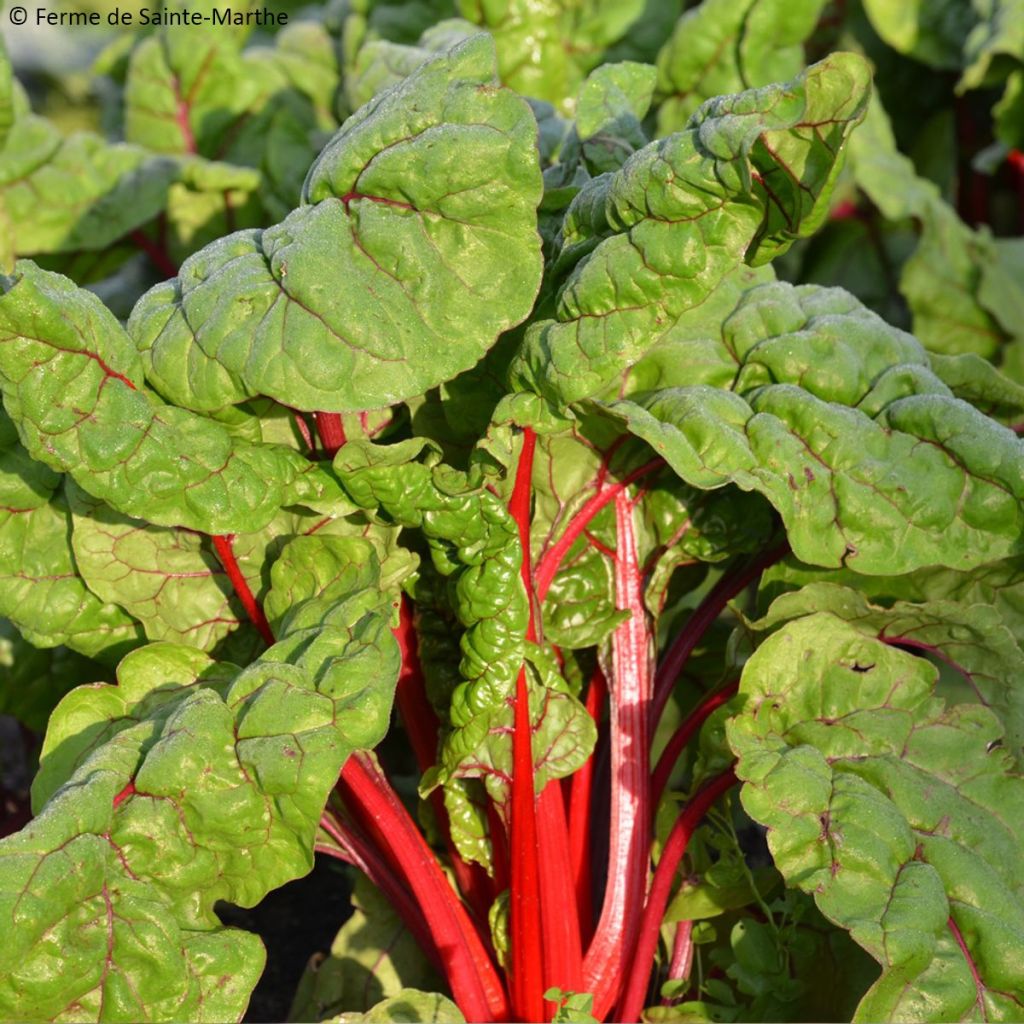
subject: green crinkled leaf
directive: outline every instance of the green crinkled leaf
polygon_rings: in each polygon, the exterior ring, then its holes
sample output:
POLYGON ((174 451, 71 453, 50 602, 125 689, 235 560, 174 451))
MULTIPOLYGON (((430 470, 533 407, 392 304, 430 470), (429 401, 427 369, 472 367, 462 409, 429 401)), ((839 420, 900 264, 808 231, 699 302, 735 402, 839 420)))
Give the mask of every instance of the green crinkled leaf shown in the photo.
POLYGON ((70 545, 71 516, 62 491, 62 477, 30 458, 15 438, 13 427, 6 416, 0 416, 0 614, 10 619, 24 637, 36 647, 51 648, 63 644, 84 655, 114 661, 142 640, 142 630, 129 614, 91 591, 80 573, 70 545))
POLYGON ((97 135, 83 132, 64 137, 53 124, 27 111, 27 103, 16 86, 12 98, 0 99, 0 119, 10 118, 5 140, 0 139, 0 222, 5 236, 0 244, 0 270, 4 270, 5 257, 104 249, 157 215, 165 204, 169 188, 178 174, 174 160, 155 156, 139 146, 109 143, 97 135))
POLYGON ((441 464, 438 449, 424 438, 415 438, 388 446, 359 441, 347 443, 335 457, 334 466, 350 499, 363 509, 378 511, 403 527, 422 529, 430 545, 434 567, 441 575, 455 577, 449 585, 454 610, 465 629, 461 639, 460 675, 463 681, 452 696, 451 718, 459 727, 505 699, 511 691, 522 662, 528 607, 520 576, 521 553, 517 527, 502 501, 488 490, 472 484, 466 475, 441 464))
POLYGON ((289 1020, 298 1022, 321 1021, 343 1011, 345 1016, 370 1012, 383 1000, 401 996, 404 990, 440 988, 442 983, 402 921, 383 895, 361 875, 356 875, 352 899, 353 913, 337 933, 326 956, 317 955, 306 970, 289 1013, 289 1020))
POLYGON ((413 989, 404 989, 396 995, 383 1000, 365 1013, 344 1013, 332 1019, 331 1024, 415 1024, 465 1024, 465 1018, 451 1000, 437 992, 426 992, 413 989))
MULTIPOLYGON (((268 82, 251 72, 257 63, 248 64, 241 51, 245 33, 232 26, 207 24, 198 34, 192 25, 164 25, 139 42, 130 55, 126 74, 124 122, 126 138, 153 151, 177 154, 197 154, 216 159, 224 158, 224 151, 237 148, 237 135, 265 97, 268 82)), ((214 9, 211 3, 201 0, 188 9, 210 18, 214 9)), ((167 8, 171 11, 182 6, 176 2, 167 8)))
POLYGON ((137 305, 128 326, 145 358, 149 378, 165 398, 193 409, 215 409, 262 393, 304 410, 349 411, 384 406, 421 393, 475 364, 502 332, 527 316, 539 283, 540 263, 535 211, 540 195, 534 120, 526 103, 494 83, 494 53, 487 39, 478 35, 426 64, 346 121, 307 173, 301 206, 279 224, 262 232, 240 232, 206 247, 184 264, 178 279, 153 289, 137 305))
POLYGON ((359 108, 385 90, 406 78, 422 64, 466 38, 479 32, 475 26, 460 19, 447 19, 426 30, 415 45, 405 45, 385 39, 373 39, 360 49, 345 81, 345 90, 349 105, 353 109, 359 108))
POLYGON ((657 91, 661 104, 658 111, 659 134, 666 134, 682 127, 706 99, 795 77, 804 65, 803 43, 815 27, 826 0, 705 0, 686 11, 657 55, 657 91))
POLYGON ((0 915, 11 937, 0 952, 0 1017, 39 1020, 51 1018, 221 1021, 240 1017, 264 962, 258 937, 223 927, 213 908, 219 900, 252 907, 270 890, 308 871, 323 803, 349 753, 378 743, 386 730, 400 658, 390 627, 390 594, 381 591, 378 578, 367 593, 327 587, 316 615, 312 596, 304 609, 321 624, 288 633, 247 669, 221 668, 195 649, 165 644, 143 648, 122 663, 119 687, 89 687, 69 693, 53 715, 34 796, 45 805, 30 826, 0 844, 0 915))
POLYGON ((120 605, 140 623, 150 640, 179 641, 206 651, 246 621, 243 614, 232 607, 233 591, 208 539, 190 530, 156 527, 120 514, 72 485, 68 489, 73 528, 71 537, 76 564, 90 590, 102 599, 120 605))
MULTIPOLYGON (((644 147, 650 141, 641 124, 650 107, 654 92, 656 73, 651 65, 625 61, 601 65, 589 75, 580 90, 576 106, 576 132, 581 153, 590 171, 595 174, 617 171, 633 152, 644 147)), ((560 161, 567 162, 564 149, 560 161)))
POLYGON ((963 699, 974 699, 996 713, 1006 734, 1006 747, 1018 763, 1024 754, 1024 695, 1016 681, 1024 674, 1024 655, 1011 629, 994 614, 991 605, 954 600, 935 599, 923 602, 897 601, 888 606, 875 603, 856 590, 831 583, 812 583, 796 591, 777 597, 764 617, 751 625, 761 631, 773 629, 787 621, 817 612, 825 612, 845 621, 864 634, 898 648, 932 656, 933 660, 951 670, 963 699))
MULTIPOLYGON (((255 46, 242 51, 240 33, 233 27, 212 25, 197 38, 192 25, 162 26, 134 47, 126 68, 124 121, 127 138, 156 151, 174 154, 182 158, 182 174, 169 191, 160 243, 178 264, 199 248, 239 229, 264 227, 268 218, 283 219, 300 201, 305 174, 322 145, 321 132, 330 132, 338 125, 333 113, 334 94, 339 85, 339 71, 331 40, 324 25, 305 21, 282 28, 272 46, 255 46)), ((204 4, 205 11, 188 10, 211 17, 219 9, 204 4)))
POLYGON ((1017 1020, 1024 1005, 1022 855, 1018 824, 1024 809, 1024 782, 1000 746, 1001 726, 990 710, 974 705, 946 706, 932 695, 937 671, 926 662, 869 637, 834 616, 820 612, 787 624, 760 647, 743 670, 740 692, 746 703, 727 727, 748 814, 768 828, 768 843, 776 865, 790 884, 814 895, 817 906, 881 964, 883 973, 859 1005, 854 1020, 1017 1020))
POLYGON ((266 525, 282 505, 329 502, 337 498, 337 486, 327 473, 295 451, 278 446, 250 444, 237 439, 219 424, 189 411, 162 403, 143 383, 142 362, 124 331, 96 296, 75 287, 70 281, 23 261, 18 264, 18 277, 0 279, 0 378, 5 406, 31 456, 53 468, 68 472, 83 489, 125 514, 164 526, 181 526, 212 534, 252 531, 266 525))
MULTIPOLYGON (((434 569, 449 580, 447 588, 452 607, 463 627, 458 681, 444 710, 452 728, 443 738, 441 760, 435 782, 456 778, 483 778, 492 799, 503 807, 509 796, 511 771, 511 694, 525 655, 524 638, 529 612, 520 574, 521 552, 517 527, 501 498, 466 475, 441 463, 437 447, 420 437, 388 446, 350 441, 337 454, 333 465, 352 501, 402 526, 421 529, 430 547, 434 569)), ((594 746, 595 723, 577 699, 562 691, 565 685, 558 674, 540 670, 530 684, 530 711, 534 738, 535 770, 540 778, 568 776, 584 762, 594 746)))
POLYGON ((997 622, 1002 621, 1014 636, 1024 635, 1024 559, 1017 557, 987 563, 965 572, 939 567, 924 568, 909 574, 894 576, 865 576, 848 569, 827 570, 803 564, 790 556, 766 570, 762 578, 760 592, 762 612, 780 594, 815 583, 828 582, 857 590, 875 605, 889 606, 900 601, 922 604, 947 601, 956 602, 964 606, 982 605, 990 608, 997 622))
MULTIPOLYGON (((448 819, 449 834, 459 854, 466 862, 480 864, 492 878, 494 874, 493 852, 487 810, 490 798, 479 780, 461 777, 445 778, 443 792, 444 804, 448 819)), ((437 772, 428 772, 422 777, 421 788, 426 790, 432 788, 437 777, 437 772)))
POLYGON ((464 630, 453 608, 454 595, 448 586, 448 580, 435 569, 430 559, 421 562, 418 575, 406 585, 414 604, 414 619, 418 642, 418 652, 423 671, 427 698, 441 717, 448 716, 452 695, 460 684, 461 640, 464 630))
POLYGON ((624 60, 620 63, 604 64, 589 75, 578 96, 576 114, 576 125, 581 138, 586 139, 615 126, 618 119, 628 114, 637 125, 647 115, 654 93, 656 71, 652 66, 624 60))
POLYGON ((62 498, 56 497, 31 509, 12 512, 0 511, 0 612, 10 618, 30 642, 39 647, 53 647, 62 644, 90 657, 112 662, 142 640, 142 633, 136 621, 118 606, 102 600, 88 588, 76 569, 68 539, 70 515, 62 498))
POLYGON ((738 363, 732 391, 700 387, 665 389, 635 401, 611 402, 606 408, 655 449, 688 484, 707 490, 730 482, 765 495, 781 515, 796 557, 821 566, 848 566, 868 575, 908 572, 926 565, 943 565, 964 570, 1019 551, 1024 505, 1024 465, 1020 441, 1010 432, 958 399, 929 371, 927 355, 911 336, 891 328, 842 291, 775 284, 753 289, 722 327, 723 342, 738 363))
POLYGON ((194 156, 181 158, 178 179, 168 191, 165 213, 164 242, 170 260, 180 263, 199 248, 234 230, 261 226, 266 219, 260 199, 269 196, 269 187, 261 190, 262 178, 256 169, 207 160, 194 156))
POLYGON ((987 414, 1002 419, 1018 418, 1024 411, 1024 386, 1002 374, 988 361, 975 354, 945 355, 936 353, 931 355, 930 360, 933 372, 948 386, 956 397, 963 399, 987 414))
MULTIPOLYGON (((439 768, 441 780, 482 778, 490 798, 508 819, 513 769, 513 752, 512 745, 514 709, 509 702, 502 702, 473 717, 461 728, 450 732, 443 743, 439 768)), ((593 751, 597 736, 596 726, 588 711, 572 696, 549 688, 533 687, 530 694, 530 713, 534 780, 538 792, 551 780, 567 777, 582 767, 593 751)))
POLYGON ((50 720, 40 754, 40 765, 32 784, 33 807, 38 813, 95 752, 124 730, 173 713, 178 702, 191 686, 200 683, 222 695, 240 670, 237 666, 216 662, 205 653, 181 644, 160 642, 139 647, 124 657, 118 665, 116 686, 101 682, 77 687, 65 696, 50 720))
POLYGON ((625 35, 644 10, 643 0, 498 0, 457 0, 458 10, 464 18, 488 30, 495 38, 501 79, 522 95, 549 101, 564 108, 575 94, 586 72, 601 61, 601 51, 625 35))
POLYGON ((329 536, 318 531, 316 535, 296 537, 287 544, 271 570, 272 587, 265 604, 266 615, 275 632, 311 627, 319 623, 318 616, 329 610, 322 599, 326 594, 364 591, 379 583, 385 575, 388 589, 395 594, 415 563, 398 555, 393 566, 388 566, 374 544, 360 537, 329 536))
POLYGON ((685 129, 634 154, 619 172, 596 179, 572 202, 562 234, 584 255, 562 286, 556 300, 555 319, 533 324, 512 370, 512 378, 520 387, 538 391, 558 407, 597 394, 655 345, 664 342, 743 260, 760 265, 785 250, 794 239, 815 229, 825 215, 844 139, 863 115, 869 84, 868 67, 860 57, 835 53, 790 83, 708 101, 685 129))

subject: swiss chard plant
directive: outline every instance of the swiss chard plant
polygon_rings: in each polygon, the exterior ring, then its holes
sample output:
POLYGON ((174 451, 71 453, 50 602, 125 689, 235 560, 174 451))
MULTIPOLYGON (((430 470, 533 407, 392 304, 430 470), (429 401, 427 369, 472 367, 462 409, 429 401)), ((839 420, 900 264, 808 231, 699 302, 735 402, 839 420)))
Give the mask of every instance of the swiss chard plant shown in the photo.
POLYGON ((68 130, 36 80, 27 93, 0 50, 0 709, 41 737, 30 822, 0 842, 0 1021, 240 1020, 266 962, 260 938, 223 920, 330 858, 354 877, 353 912, 301 980, 291 1012, 296 1021, 1009 1021, 1024 1018, 1024 281, 1020 222, 1024 133, 1024 21, 1016 3, 764 0, 521 2, 350 0, 255 40, 238 28, 163 24, 113 38, 97 58, 98 130, 68 130))

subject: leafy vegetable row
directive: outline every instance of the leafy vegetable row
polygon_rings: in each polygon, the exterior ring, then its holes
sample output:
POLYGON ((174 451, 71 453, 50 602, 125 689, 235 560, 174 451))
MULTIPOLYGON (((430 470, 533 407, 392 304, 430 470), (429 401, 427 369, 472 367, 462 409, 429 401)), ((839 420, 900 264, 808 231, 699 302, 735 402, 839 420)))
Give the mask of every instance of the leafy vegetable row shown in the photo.
POLYGON ((355 913, 295 999, 295 1019, 454 1020, 1016 1019, 1024 1006, 1020 669, 1023 485, 1014 283, 1001 255, 1016 243, 969 224, 899 148, 871 80, 892 88, 863 16, 895 51, 964 71, 960 89, 989 85, 1016 49, 1006 10, 957 34, 922 7, 898 21, 873 3, 844 22, 825 3, 702 2, 664 25, 653 8, 595 0, 583 5, 460 5, 461 21, 430 5, 349 5, 248 49, 236 29, 196 40, 167 28, 104 53, 101 66, 120 83, 124 144, 61 133, 35 113, 0 60, 0 219, 11 225, 0 283, 0 606, 11 656, 0 705, 45 734, 33 788, 34 820, 0 844, 0 1016, 36 1020, 240 1019, 264 965, 258 938, 220 922, 220 902, 248 906, 329 856, 359 872, 355 913), (885 262, 908 217, 918 225, 895 282, 900 326, 885 321, 869 275, 836 288, 835 252, 870 235, 867 259, 885 262), (802 71, 804 52, 830 33, 869 53, 831 52, 802 71), (165 280, 141 292, 126 272, 134 246, 165 280), (37 221, 29 197, 56 189, 58 202, 37 221), (81 166, 77 193, 59 188, 81 166))

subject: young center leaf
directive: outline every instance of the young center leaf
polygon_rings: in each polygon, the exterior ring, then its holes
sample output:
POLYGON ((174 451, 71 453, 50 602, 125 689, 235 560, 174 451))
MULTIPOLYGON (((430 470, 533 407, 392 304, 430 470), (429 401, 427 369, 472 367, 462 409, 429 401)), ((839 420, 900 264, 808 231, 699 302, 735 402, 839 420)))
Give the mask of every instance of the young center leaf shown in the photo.
POLYGON ((852 54, 834 54, 789 83, 710 100, 691 119, 685 129, 636 152, 618 172, 592 179, 574 200, 563 225, 560 263, 573 267, 557 294, 554 319, 534 323, 510 372, 521 389, 535 391, 559 407, 597 394, 652 347, 701 316, 701 306, 723 279, 743 262, 765 264, 821 223, 839 167, 842 143, 865 113, 870 82, 867 64, 852 54))

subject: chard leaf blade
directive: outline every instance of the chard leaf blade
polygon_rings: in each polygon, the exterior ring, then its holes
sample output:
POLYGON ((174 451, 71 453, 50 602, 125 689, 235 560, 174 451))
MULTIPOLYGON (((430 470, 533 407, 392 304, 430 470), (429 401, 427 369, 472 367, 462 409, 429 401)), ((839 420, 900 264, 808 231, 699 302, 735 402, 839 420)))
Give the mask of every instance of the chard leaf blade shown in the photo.
POLYGON ((861 1002, 854 1020, 1014 1020, 1021 1016, 1024 973, 1019 954, 1024 942, 1021 841, 1016 823, 1024 811, 1024 781, 1000 746, 1002 727, 990 710, 973 704, 948 707, 933 695, 936 672, 927 662, 883 643, 828 613, 815 613, 788 623, 765 642, 746 665, 741 682, 742 709, 727 725, 728 740, 737 756, 744 808, 768 829, 769 849, 788 883, 814 895, 819 908, 879 962, 883 973, 861 1002))
POLYGON ((21 261, 15 277, 0 279, 0 380, 5 406, 31 456, 50 467, 68 473, 82 488, 124 514, 162 526, 180 526, 211 534, 253 531, 264 527, 283 505, 325 501, 338 496, 338 488, 327 473, 294 450, 274 445, 251 444, 235 437, 222 425, 188 410, 163 403, 143 382, 142 361, 124 330, 96 296, 74 286, 67 278, 42 270, 30 261, 21 261))
POLYGON ((731 391, 704 386, 671 388, 607 405, 608 410, 653 447, 688 484, 708 490, 729 483, 764 494, 781 514, 795 554, 804 561, 827 567, 846 566, 866 575, 908 572, 932 564, 965 570, 1019 552, 1024 521, 1024 451, 1018 437, 959 399, 930 371, 927 355, 911 336, 890 327, 841 290, 778 284, 750 290, 722 329, 722 343, 738 365, 731 391))
POLYGON ((820 62, 789 83, 710 100, 692 117, 686 129, 636 152, 619 171, 596 178, 581 191, 567 213, 563 236, 566 244, 584 253, 557 294, 554 319, 532 324, 510 372, 514 384, 525 390, 536 390, 558 408, 597 394, 655 345, 669 339, 742 262, 765 264, 821 224, 839 168, 844 141, 865 113, 870 83, 868 65, 856 55, 839 53, 820 62))
POLYGON ((217 665, 195 649, 165 643, 141 649, 121 665, 118 687, 94 686, 71 691, 53 715, 36 792, 41 813, 18 834, 0 843, 0 914, 14 938, 0 953, 0 1016, 15 1019, 168 1020, 218 1021, 240 1017, 265 960, 258 937, 222 926, 213 906, 220 900, 253 907, 269 890, 309 871, 323 803, 349 753, 378 743, 386 729, 400 657, 390 626, 392 596, 374 578, 372 544, 362 541, 370 590, 351 592, 338 585, 310 595, 305 607, 317 626, 298 625, 245 670, 217 665), (47 968, 59 956, 62 970, 47 968))
POLYGON ((479 34, 428 61, 348 119, 308 170, 301 205, 277 225, 262 231, 238 232, 208 246, 185 263, 177 279, 151 290, 137 305, 128 326, 146 360, 147 375, 164 397, 189 408, 208 411, 263 393, 300 410, 343 412, 382 407, 422 393, 474 365, 504 331, 527 317, 540 283, 540 241, 535 224, 541 186, 533 116, 527 103, 496 83, 493 45, 479 34))

